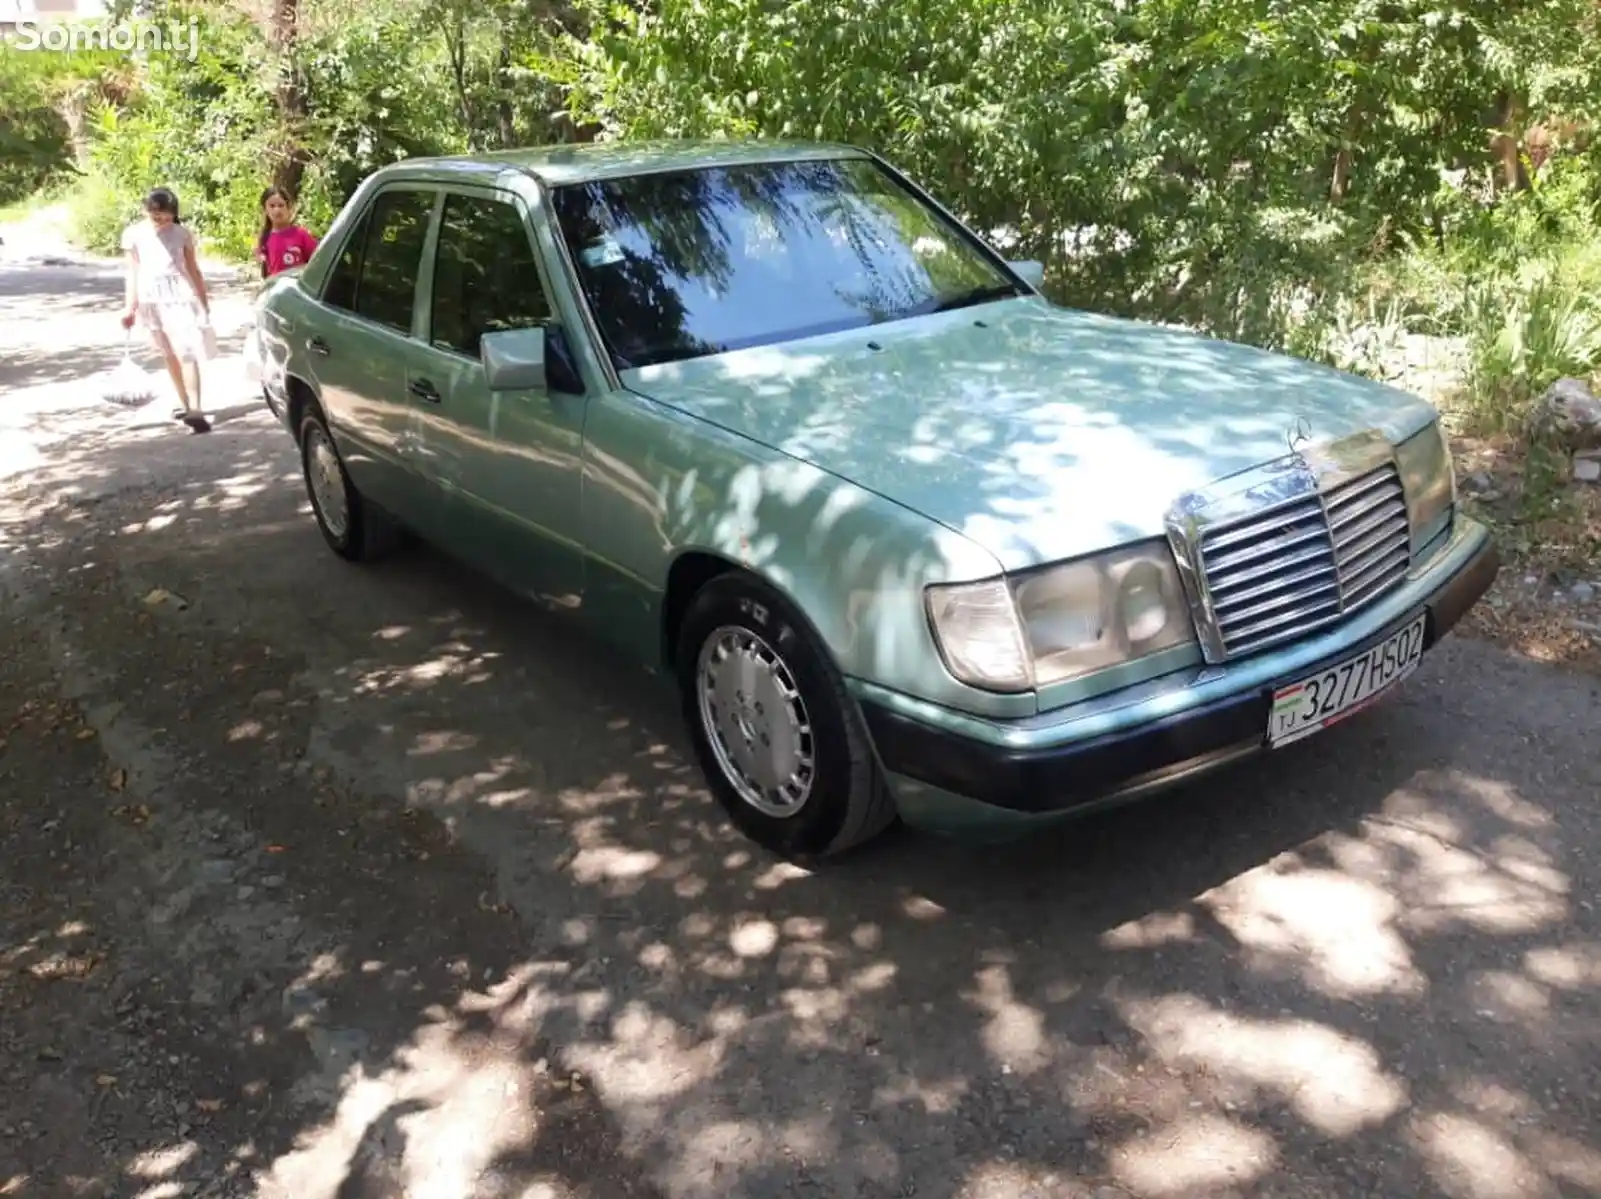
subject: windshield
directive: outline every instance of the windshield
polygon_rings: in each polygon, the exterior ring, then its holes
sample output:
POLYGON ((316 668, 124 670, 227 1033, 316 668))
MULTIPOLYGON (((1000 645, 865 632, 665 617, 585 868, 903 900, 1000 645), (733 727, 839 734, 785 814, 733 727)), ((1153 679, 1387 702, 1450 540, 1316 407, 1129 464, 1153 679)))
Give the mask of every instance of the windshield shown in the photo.
POLYGON ((1025 293, 979 246, 872 160, 851 158, 754 164, 625 177, 557 187, 552 194, 554 211, 596 321, 618 370, 645 366, 837 331, 1025 293))

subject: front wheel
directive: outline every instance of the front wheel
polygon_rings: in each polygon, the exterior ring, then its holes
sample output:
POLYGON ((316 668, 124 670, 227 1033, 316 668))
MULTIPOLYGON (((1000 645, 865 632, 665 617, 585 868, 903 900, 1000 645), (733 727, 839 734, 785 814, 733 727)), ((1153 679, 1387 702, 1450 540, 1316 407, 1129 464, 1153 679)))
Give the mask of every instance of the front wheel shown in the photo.
POLYGON ((683 710, 703 771, 717 800, 744 834, 784 857, 834 854, 874 838, 895 820, 895 807, 877 768, 862 723, 830 659, 784 597, 752 577, 736 573, 715 577, 694 596, 683 624, 676 658, 683 710))
POLYGON ((398 540, 399 532, 385 514, 369 503, 353 485, 321 413, 312 408, 302 419, 300 441, 303 474, 314 515, 324 539, 335 553, 349 561, 368 561, 381 557, 392 549, 398 540))

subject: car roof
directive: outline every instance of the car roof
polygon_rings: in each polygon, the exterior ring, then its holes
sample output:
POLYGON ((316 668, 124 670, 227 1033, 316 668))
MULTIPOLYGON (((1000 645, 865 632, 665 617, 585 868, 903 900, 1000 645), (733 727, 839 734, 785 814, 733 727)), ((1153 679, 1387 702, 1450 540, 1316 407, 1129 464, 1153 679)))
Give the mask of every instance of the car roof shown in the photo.
POLYGON ((509 169, 526 173, 552 186, 648 173, 767 162, 868 157, 865 151, 847 144, 766 138, 760 139, 679 139, 554 145, 469 154, 406 159, 381 169, 384 175, 419 179, 491 182, 509 169))

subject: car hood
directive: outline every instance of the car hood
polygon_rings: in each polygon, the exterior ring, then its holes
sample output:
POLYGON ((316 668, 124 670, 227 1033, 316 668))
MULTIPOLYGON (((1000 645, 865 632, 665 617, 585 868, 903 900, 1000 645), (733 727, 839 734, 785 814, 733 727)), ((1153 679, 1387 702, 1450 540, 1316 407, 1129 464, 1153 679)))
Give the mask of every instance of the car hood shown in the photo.
POLYGON ((1162 533, 1167 509, 1181 493, 1286 455, 1296 426, 1316 443, 1371 427, 1398 441, 1432 420, 1433 408, 1403 392, 1298 359, 1165 327, 1054 307, 1037 298, 1025 298, 836 334, 624 372, 624 384, 642 394, 780 450, 928 516, 987 548, 1009 572, 1162 533))

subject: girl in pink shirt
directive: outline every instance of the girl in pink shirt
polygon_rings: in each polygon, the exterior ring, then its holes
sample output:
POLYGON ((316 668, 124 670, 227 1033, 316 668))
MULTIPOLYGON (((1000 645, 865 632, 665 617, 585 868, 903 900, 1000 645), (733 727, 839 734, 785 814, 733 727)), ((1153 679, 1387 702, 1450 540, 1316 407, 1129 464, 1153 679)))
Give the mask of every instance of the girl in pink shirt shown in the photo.
POLYGON ((257 259, 261 263, 263 279, 269 278, 285 269, 305 265, 318 244, 317 240, 309 231, 293 222, 293 200, 284 189, 272 186, 262 193, 263 224, 257 247, 257 259))

